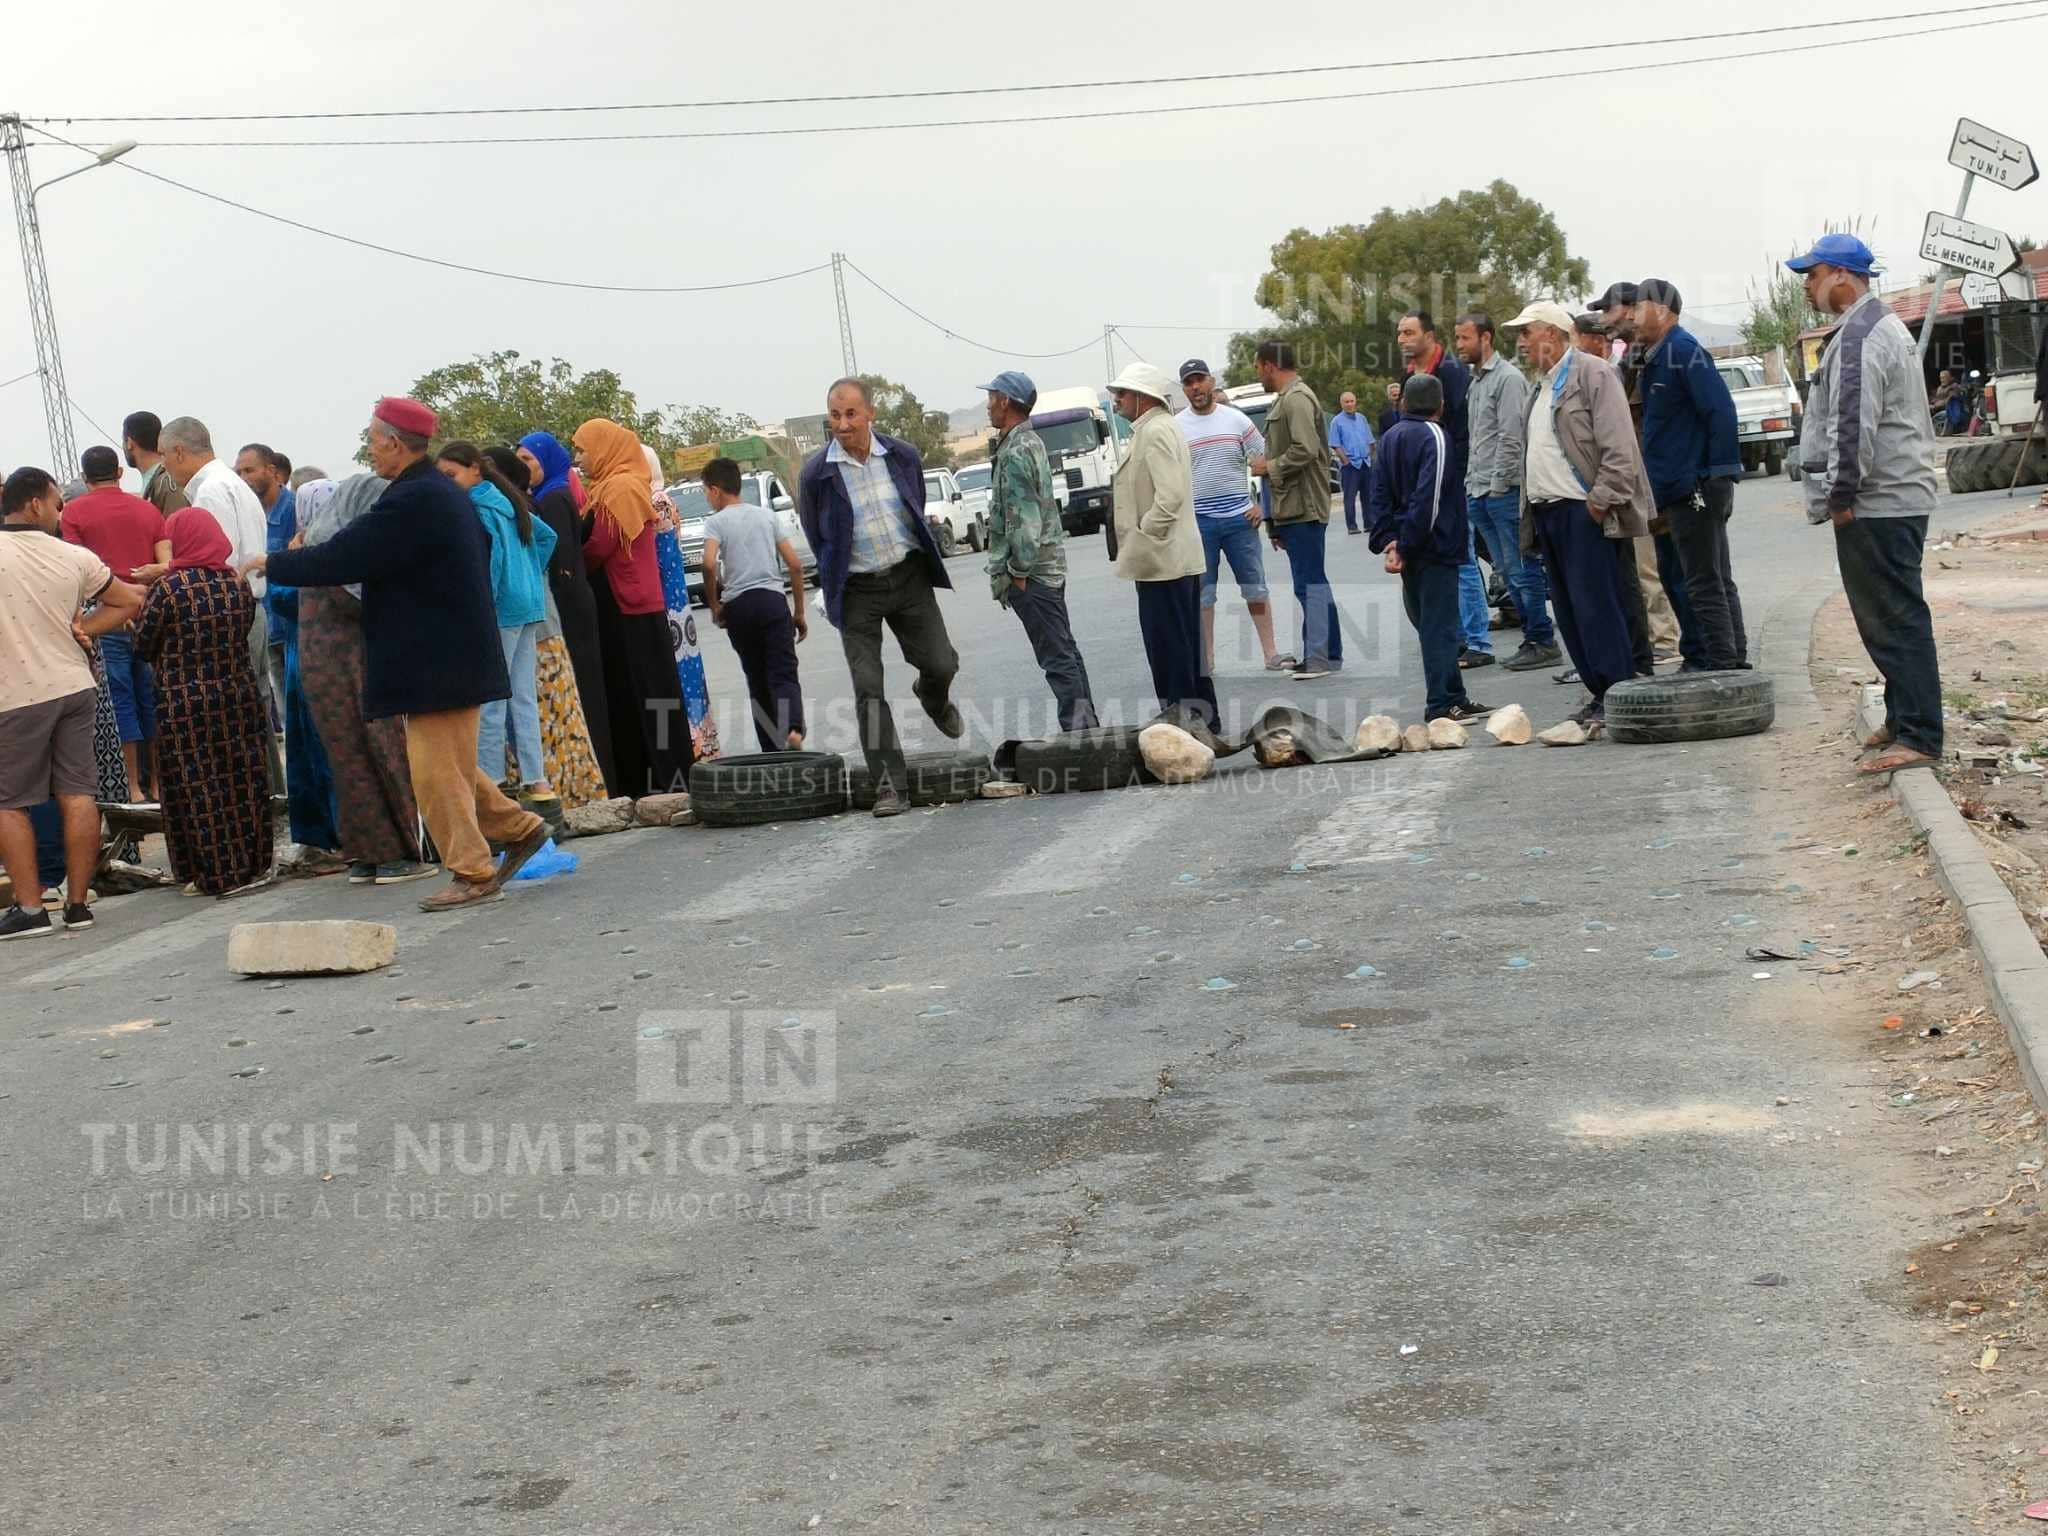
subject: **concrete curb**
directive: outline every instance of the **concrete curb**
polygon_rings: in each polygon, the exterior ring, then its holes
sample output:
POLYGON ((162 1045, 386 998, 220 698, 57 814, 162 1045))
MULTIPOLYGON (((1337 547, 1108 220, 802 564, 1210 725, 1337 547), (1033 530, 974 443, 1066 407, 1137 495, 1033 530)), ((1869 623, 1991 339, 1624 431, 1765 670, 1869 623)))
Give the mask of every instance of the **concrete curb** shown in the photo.
MULTIPOLYGON (((1891 792, 1926 839, 1941 884, 1962 908, 1974 948, 1982 962, 1993 1005, 2004 1025, 2037 1107, 2048 1114, 2048 961, 2010 891, 1999 878, 1980 844, 1932 770, 1922 768, 1891 774, 1891 792)), ((1866 685, 1858 712, 1864 733, 1884 725, 1882 689, 1866 685)))

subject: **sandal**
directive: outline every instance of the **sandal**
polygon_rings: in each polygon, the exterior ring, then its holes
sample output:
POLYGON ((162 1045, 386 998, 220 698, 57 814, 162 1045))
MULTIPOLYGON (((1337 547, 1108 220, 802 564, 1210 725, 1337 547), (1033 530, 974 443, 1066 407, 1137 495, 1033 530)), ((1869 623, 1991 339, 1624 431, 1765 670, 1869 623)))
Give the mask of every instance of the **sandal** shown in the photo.
POLYGON ((1909 747, 1895 745, 1878 756, 1858 763, 1858 771, 1867 775, 1886 774, 1909 769, 1934 766, 1936 758, 1909 747))
POLYGON ((1861 745, 1864 750, 1874 750, 1891 745, 1895 739, 1894 728, 1888 724, 1867 734, 1862 738, 1861 745))

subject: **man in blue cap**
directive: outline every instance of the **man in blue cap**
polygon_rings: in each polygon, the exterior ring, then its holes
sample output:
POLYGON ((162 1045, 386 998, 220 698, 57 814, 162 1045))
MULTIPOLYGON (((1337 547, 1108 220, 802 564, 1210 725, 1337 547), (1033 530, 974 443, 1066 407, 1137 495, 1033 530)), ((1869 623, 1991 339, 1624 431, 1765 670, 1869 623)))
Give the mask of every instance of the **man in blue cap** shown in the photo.
POLYGON ((1064 528, 1053 489, 1050 465, 1041 440, 1030 424, 1030 412, 1038 396, 1033 380, 1019 371, 1005 371, 986 383, 988 420, 998 435, 992 454, 987 566, 993 598, 1018 616, 1056 699, 1059 728, 1063 732, 1093 728, 1096 718, 1086 667, 1072 632, 1065 597, 1064 528))
POLYGON ((1866 773, 1885 773, 1938 761, 1943 747, 1943 712, 1937 653, 1921 575, 1927 523, 1936 503, 1932 429, 1923 374, 1911 334, 1871 289, 1874 255, 1859 238, 1840 232, 1823 236, 1808 253, 1786 263, 1804 277, 1806 297, 1815 310, 1841 318, 1811 384, 1800 447, 1809 522, 1833 521, 1843 587, 1865 649, 1885 679, 1886 723, 1862 742, 1876 754, 1858 765, 1866 773))

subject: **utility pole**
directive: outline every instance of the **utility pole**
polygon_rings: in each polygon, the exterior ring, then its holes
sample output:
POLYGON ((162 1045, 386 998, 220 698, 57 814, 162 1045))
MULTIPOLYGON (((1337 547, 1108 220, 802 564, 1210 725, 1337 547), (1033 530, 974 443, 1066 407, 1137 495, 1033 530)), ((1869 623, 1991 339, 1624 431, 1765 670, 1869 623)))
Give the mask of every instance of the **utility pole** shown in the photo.
POLYGON ((836 250, 831 256, 835 295, 842 353, 843 372, 846 377, 857 377, 858 371, 844 277, 845 256, 836 250))
POLYGON ((1112 342, 1115 326, 1105 323, 1103 336, 1105 351, 1106 381, 1117 378, 1117 372, 1112 342))
POLYGON ((51 471, 62 483, 76 471, 75 448, 43 246, 28 165, 27 148, 19 115, 0 115, 0 146, 7 158, 52 459, 51 471))

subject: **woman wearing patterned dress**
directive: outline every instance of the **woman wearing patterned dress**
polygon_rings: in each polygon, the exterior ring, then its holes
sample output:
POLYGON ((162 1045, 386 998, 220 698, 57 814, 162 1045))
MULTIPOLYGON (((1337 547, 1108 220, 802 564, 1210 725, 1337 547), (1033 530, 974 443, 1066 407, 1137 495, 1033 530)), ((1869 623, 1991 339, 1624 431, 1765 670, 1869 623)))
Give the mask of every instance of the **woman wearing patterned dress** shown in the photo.
MULTIPOLYGON (((553 528, 558 538, 547 568, 554 613, 549 625, 560 651, 552 662, 543 649, 537 674, 541 697, 544 746, 551 763, 579 756, 574 740, 563 736, 568 724, 559 712, 550 716, 549 696, 560 702, 570 695, 560 679, 560 663, 565 660, 573 670, 573 692, 583 721, 583 735, 600 776, 608 784, 618 783, 607 704, 605 664, 599 636, 593 583, 584 563, 582 509, 569 451, 550 433, 538 431, 523 436, 516 452, 527 473, 528 494, 535 513, 553 528)), ((572 770, 550 766, 550 773, 566 806, 587 803, 568 782, 572 770)))
POLYGON ((255 617, 256 599, 230 563, 231 545, 213 515, 190 507, 167 520, 171 557, 167 574, 150 590, 134 634, 135 654, 155 666, 159 701, 158 767, 166 838, 174 874, 204 894, 224 897, 269 879, 274 855, 267 762, 268 720, 251 665, 247 638, 255 617))
POLYGON ((706 672, 688 589, 687 570, 679 547, 680 518, 666 487, 659 457, 653 448, 642 443, 642 451, 648 467, 656 520, 656 548, 673 651, 696 761, 720 756, 717 731, 710 705, 706 672))
MULTIPOLYGON (((420 862, 419 819, 411 786, 402 717, 363 719, 365 661, 359 588, 319 587, 299 589, 300 663, 304 690, 330 764, 343 853, 351 862, 350 883, 396 884, 437 874, 436 866, 420 862)), ((318 481, 301 489, 298 498, 298 541, 303 548, 325 543, 373 506, 389 482, 372 474, 357 474, 337 484, 318 481)))

